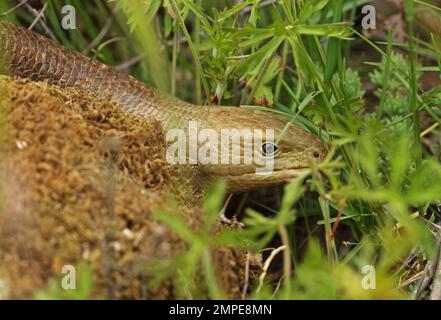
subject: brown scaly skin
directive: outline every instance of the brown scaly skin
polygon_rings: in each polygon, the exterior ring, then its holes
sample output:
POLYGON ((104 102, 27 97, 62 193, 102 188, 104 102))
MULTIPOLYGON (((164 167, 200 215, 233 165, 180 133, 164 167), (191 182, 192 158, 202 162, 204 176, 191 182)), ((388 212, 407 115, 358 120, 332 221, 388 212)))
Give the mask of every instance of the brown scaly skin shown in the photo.
MULTIPOLYGON (((79 53, 62 47, 51 40, 22 28, 0 20, 0 73, 29 79, 35 81, 47 81, 52 84, 64 88, 72 87, 104 95, 126 112, 143 116, 153 117, 161 123, 165 133, 174 128, 187 129, 189 121, 196 121, 199 130, 205 128, 213 129, 220 134, 220 130, 234 128, 239 130, 274 129, 276 138, 287 124, 287 119, 270 112, 259 111, 241 108, 221 107, 205 107, 193 105, 159 92, 147 85, 138 81, 132 77, 117 71, 97 61, 91 59, 79 53)), ((222 177, 227 178, 232 192, 246 191, 267 186, 276 185, 289 180, 308 167, 311 161, 319 161, 324 158, 326 151, 321 140, 295 125, 291 125, 286 131, 278 145, 273 172, 263 175, 256 175, 256 165, 234 164, 204 165, 198 163, 198 170, 203 178, 222 177)))

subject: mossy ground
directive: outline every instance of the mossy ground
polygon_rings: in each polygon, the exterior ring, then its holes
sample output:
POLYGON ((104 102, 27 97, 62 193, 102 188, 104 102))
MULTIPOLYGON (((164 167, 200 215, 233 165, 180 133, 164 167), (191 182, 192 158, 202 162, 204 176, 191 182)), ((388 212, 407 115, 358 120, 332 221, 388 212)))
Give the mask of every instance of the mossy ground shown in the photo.
MULTIPOLYGON (((168 211, 167 193, 178 194, 178 212, 196 229, 202 220, 201 193, 192 191, 192 196, 174 188, 173 171, 165 162, 165 144, 160 125, 155 121, 126 114, 110 103, 84 92, 66 91, 41 83, 30 83, 1 77, 0 86, 7 94, 2 96, 3 110, 9 127, 0 162, 2 179, 2 212, 0 216, 0 277, 6 282, 6 298, 32 298, 37 289, 45 288, 49 278, 60 278, 62 267, 83 262, 91 266, 95 278, 93 296, 115 298, 174 298, 177 294, 170 280, 153 291, 148 285, 148 277, 143 270, 151 263, 163 259, 169 259, 186 248, 186 243, 166 227, 150 218, 155 207, 168 211)), ((240 297, 244 277, 244 252, 226 248, 215 249, 214 260, 222 285, 232 297, 240 297)))

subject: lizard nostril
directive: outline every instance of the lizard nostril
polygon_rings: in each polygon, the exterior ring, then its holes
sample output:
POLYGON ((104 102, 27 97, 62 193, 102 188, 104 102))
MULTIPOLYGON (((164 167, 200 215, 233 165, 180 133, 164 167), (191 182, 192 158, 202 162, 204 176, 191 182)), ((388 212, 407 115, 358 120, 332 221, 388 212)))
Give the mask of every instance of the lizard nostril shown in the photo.
POLYGON ((320 158, 320 153, 316 151, 316 152, 313 153, 313 157, 317 159, 320 158))

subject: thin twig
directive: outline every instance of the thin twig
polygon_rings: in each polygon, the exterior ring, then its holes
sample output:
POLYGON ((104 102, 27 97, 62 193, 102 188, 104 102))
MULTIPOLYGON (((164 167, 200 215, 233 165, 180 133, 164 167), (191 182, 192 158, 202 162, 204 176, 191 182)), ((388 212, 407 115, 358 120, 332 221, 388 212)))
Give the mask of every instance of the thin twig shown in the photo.
MULTIPOLYGON (((41 10, 39 11, 34 12, 36 17, 35 18, 31 25, 27 28, 30 30, 32 30, 35 26, 41 19, 43 17, 48 4, 48 2, 46 2, 41 10)), ((30 8, 30 5, 29 4, 25 5, 28 7, 29 6, 30 8)), ((31 8, 33 9, 32 6, 31 8)))
POLYGON ((97 46, 108 33, 110 30, 112 26, 114 21, 114 18, 113 13, 99 33, 86 48, 87 49, 84 49, 82 53, 85 54, 86 54, 93 48, 97 46))
POLYGON ((424 270, 416 274, 402 283, 397 287, 396 286, 395 290, 400 289, 406 287, 416 281, 420 279, 424 276, 425 271, 424 270))
POLYGON ((19 8, 23 5, 27 3, 30 0, 24 0, 22 1, 14 7, 9 10, 5 12, 1 12, 0 15, 3 16, 9 15, 11 13, 19 8))
POLYGON ((223 222, 231 225, 232 224, 233 224, 232 220, 227 218, 225 215, 226 209, 230 202, 232 198, 233 194, 229 194, 229 195, 226 200, 223 206, 218 215, 221 222, 223 222))
POLYGON ((127 72, 129 68, 138 63, 147 55, 144 52, 133 58, 125 62, 124 62, 117 66, 116 67, 115 69, 123 72, 127 72))
MULTIPOLYGON (((181 36, 180 36, 175 40, 175 39, 169 40, 164 42, 167 47, 173 47, 175 41, 178 42, 176 43, 180 45, 184 44, 187 44, 187 39, 185 37, 181 36)), ((201 35, 207 35, 203 32, 201 32, 201 35)))
POLYGON ((340 210, 333 225, 333 227, 330 239, 331 243, 334 239, 337 231, 337 228, 339 224, 343 211, 344 210, 340 210))
POLYGON ((242 292, 241 299, 244 300, 246 299, 246 295, 248 291, 249 284, 249 280, 250 262, 250 253, 248 250, 246 258, 245 271, 245 281, 242 292))
POLYGON ((281 287, 282 283, 284 277, 282 276, 277 283, 277 285, 272 294, 271 299, 271 300, 275 298, 277 294, 281 287))
POLYGON ((279 225, 279 233, 281 237, 282 242, 285 248, 284 253, 283 265, 284 271, 284 275, 286 287, 289 289, 291 277, 291 270, 292 266, 291 259, 291 252, 289 242, 289 238, 287 230, 285 225, 279 225))
POLYGON ((413 299, 417 300, 418 299, 419 299, 423 291, 427 288, 430 283, 430 279, 432 278, 433 273, 432 262, 428 261, 423 271, 423 275, 417 285, 413 293, 413 299))
POLYGON ((401 265, 393 274, 394 277, 398 275, 403 269, 403 268, 412 269, 412 267, 410 264, 411 261, 414 260, 418 253, 417 249, 415 248, 413 248, 404 260, 401 260, 400 258, 401 265))
MULTIPOLYGON (((40 19, 44 17, 44 12, 43 15, 39 17, 40 13, 40 12, 35 9, 27 3, 26 2, 25 7, 28 11, 36 16, 36 21, 41 25, 43 29, 49 37, 53 40, 58 43, 59 42, 55 35, 52 32, 45 22, 44 19, 40 19)), ((33 25, 32 24, 30 28, 29 26, 30 31, 33 27, 33 25)))
POLYGON ((259 285, 257 289, 257 294, 262 289, 263 283, 266 276, 271 263, 277 254, 285 250, 286 250, 286 246, 284 245, 281 246, 273 250, 270 255, 266 260, 264 263, 262 270, 262 272, 259 278, 259 285))

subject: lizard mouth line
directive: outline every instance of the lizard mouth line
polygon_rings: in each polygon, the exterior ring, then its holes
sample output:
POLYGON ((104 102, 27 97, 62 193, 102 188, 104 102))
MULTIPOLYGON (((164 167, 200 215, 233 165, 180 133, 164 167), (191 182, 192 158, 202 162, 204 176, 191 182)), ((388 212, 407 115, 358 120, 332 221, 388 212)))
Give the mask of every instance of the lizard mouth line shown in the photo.
POLYGON ((227 174, 222 177, 231 178, 233 178, 231 179, 242 177, 240 178, 244 178, 251 177, 249 178, 261 177, 262 180, 265 180, 265 178, 281 178, 277 180, 282 182, 285 178, 287 182, 288 181, 295 177, 299 176, 299 175, 307 173, 310 169, 306 167, 302 167, 300 168, 290 169, 272 170, 274 171, 262 172, 258 173, 258 172, 239 174, 241 173, 235 174, 227 174))
POLYGON ((255 190, 261 187, 271 187, 286 183, 288 183, 297 177, 308 174, 311 170, 307 168, 297 168, 295 169, 283 169, 276 171, 271 172, 267 174, 249 173, 234 175, 226 175, 221 177, 226 178, 229 185, 229 192, 233 193, 250 191, 255 190))

